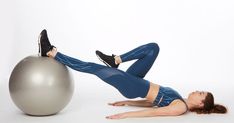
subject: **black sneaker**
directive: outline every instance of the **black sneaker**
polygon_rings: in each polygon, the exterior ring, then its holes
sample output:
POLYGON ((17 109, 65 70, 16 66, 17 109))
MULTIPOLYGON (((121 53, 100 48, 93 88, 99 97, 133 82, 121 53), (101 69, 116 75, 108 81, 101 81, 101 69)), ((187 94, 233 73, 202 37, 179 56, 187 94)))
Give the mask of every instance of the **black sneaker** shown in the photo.
POLYGON ((42 56, 49 57, 47 56, 47 52, 48 52, 54 48, 54 46, 50 44, 47 34, 47 32, 44 28, 44 31, 43 29, 41 33, 40 33, 38 42, 39 48, 39 52, 40 56, 42 56))
POLYGON ((97 50, 96 53, 96 54, 100 61, 101 61, 109 67, 118 68, 119 64, 115 64, 115 57, 114 59, 115 55, 111 54, 113 55, 111 56, 106 55, 101 52, 97 50))

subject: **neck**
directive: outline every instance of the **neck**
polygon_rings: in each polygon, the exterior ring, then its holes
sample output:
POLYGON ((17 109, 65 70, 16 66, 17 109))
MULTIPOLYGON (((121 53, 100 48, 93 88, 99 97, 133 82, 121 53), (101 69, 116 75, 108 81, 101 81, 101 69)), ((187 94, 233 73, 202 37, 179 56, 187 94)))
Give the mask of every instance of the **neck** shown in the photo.
POLYGON ((188 107, 189 110, 196 107, 196 105, 194 104, 192 104, 194 103, 187 99, 184 99, 185 102, 188 107))

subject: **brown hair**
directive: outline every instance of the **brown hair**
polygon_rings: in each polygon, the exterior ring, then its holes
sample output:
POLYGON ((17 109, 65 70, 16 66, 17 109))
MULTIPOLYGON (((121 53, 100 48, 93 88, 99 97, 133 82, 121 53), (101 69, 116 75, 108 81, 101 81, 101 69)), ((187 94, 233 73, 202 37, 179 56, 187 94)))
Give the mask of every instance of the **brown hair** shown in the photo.
POLYGON ((204 114, 217 113, 221 113, 223 114, 227 112, 227 110, 225 106, 217 104, 214 104, 214 98, 212 94, 213 93, 208 92, 206 97, 203 101, 204 105, 202 108, 194 108, 189 110, 192 112, 196 112, 198 114, 204 114))

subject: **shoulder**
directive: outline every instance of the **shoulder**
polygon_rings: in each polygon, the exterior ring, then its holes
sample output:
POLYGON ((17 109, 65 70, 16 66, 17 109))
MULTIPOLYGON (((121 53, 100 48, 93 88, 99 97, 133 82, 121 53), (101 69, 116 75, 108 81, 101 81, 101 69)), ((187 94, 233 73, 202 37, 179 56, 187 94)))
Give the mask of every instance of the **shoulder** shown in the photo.
POLYGON ((180 100, 181 99, 177 99, 173 101, 172 101, 169 106, 174 108, 172 109, 179 115, 183 114, 187 112, 187 106, 184 101, 180 100))

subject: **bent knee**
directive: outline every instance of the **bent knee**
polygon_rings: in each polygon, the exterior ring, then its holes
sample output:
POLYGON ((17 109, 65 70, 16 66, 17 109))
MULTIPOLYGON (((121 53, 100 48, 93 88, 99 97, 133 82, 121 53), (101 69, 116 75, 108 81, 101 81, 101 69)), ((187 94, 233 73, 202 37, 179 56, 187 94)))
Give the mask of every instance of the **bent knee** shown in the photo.
POLYGON ((157 53, 158 53, 160 49, 157 43, 153 42, 152 43, 148 43, 147 46, 147 47, 157 53))

